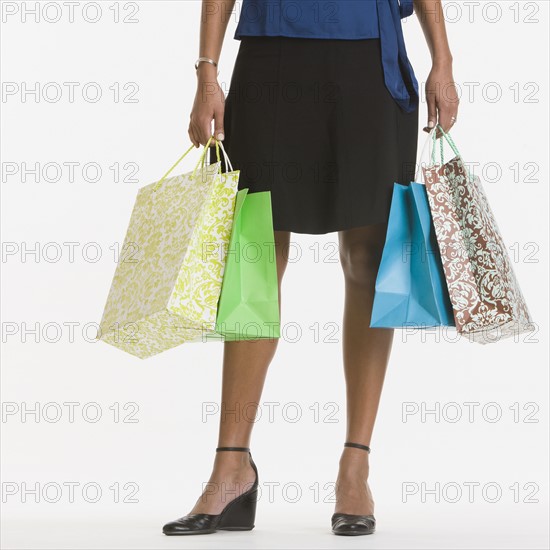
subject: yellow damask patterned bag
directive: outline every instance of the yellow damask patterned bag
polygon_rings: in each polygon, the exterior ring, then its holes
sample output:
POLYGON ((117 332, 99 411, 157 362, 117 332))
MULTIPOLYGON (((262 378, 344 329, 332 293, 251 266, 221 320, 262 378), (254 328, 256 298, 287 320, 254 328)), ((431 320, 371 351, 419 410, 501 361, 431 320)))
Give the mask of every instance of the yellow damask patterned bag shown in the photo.
POLYGON ((228 246, 231 233, 239 175, 239 170, 234 171, 222 145, 222 149, 229 172, 221 173, 220 142, 216 141, 217 163, 204 164, 210 145, 209 140, 193 172, 167 178, 177 165, 195 146, 190 147, 159 181, 139 189, 100 325, 97 338, 140 358, 146 358, 189 341, 200 341, 205 331, 214 330, 228 246))

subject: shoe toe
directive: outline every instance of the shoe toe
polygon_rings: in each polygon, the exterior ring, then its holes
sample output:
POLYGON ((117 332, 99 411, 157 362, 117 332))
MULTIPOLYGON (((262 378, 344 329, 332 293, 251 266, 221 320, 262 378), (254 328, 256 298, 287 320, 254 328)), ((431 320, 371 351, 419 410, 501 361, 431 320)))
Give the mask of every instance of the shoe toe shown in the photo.
POLYGON ((219 516, 207 514, 190 514, 171 522, 170 522, 163 526, 163 533, 166 535, 173 535, 196 534, 213 532, 213 519, 219 516))
POLYGON ((374 516, 370 515, 334 514, 332 518, 332 529, 335 534, 348 535, 364 535, 373 533, 375 530, 375 520, 374 516))

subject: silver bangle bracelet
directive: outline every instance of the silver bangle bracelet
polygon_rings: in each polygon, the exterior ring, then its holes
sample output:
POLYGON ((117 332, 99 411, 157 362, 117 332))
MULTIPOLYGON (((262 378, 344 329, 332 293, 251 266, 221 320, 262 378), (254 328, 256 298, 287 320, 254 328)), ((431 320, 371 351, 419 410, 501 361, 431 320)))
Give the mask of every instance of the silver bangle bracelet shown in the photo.
MULTIPOLYGON (((218 66, 218 64, 213 60, 207 57, 199 57, 195 63, 195 69, 198 70, 199 64, 202 62, 206 62, 211 64, 215 67, 217 68, 218 66)), ((219 75, 219 70, 218 73, 219 75)))

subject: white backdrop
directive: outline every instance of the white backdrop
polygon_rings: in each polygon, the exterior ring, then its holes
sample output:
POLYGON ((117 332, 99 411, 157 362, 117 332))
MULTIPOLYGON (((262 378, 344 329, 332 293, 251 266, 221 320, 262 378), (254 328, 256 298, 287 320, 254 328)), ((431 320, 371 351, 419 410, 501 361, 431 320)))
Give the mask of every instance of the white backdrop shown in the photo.
MULTIPOLYGON (((210 472, 217 435, 222 344, 186 344, 144 362, 93 339, 115 268, 114 258, 124 236, 137 189, 159 178, 188 145, 187 124, 195 90, 194 62, 198 54, 199 0, 124 2, 73 2, 46 2, 2 2, 2 460, 3 548, 363 548, 547 548, 548 480, 548 208, 548 2, 445 2, 455 77, 462 93, 459 121, 451 134, 466 160, 477 165, 538 329, 536 336, 484 346, 454 341, 453 334, 397 334, 372 446, 371 482, 379 528, 374 537, 343 540, 330 534, 331 491, 345 434, 344 384, 340 349, 344 281, 335 251, 337 235, 292 235, 301 256, 289 266, 283 286, 283 337, 271 367, 252 444, 262 490, 254 532, 216 534, 210 537, 168 538, 160 534, 163 523, 189 512, 210 472)), ((404 22, 408 51, 421 86, 430 70, 429 53, 415 16, 404 22)), ((229 24, 221 60, 220 81, 227 91, 238 43, 233 37, 237 16, 229 24)), ((197 150, 181 171, 188 171, 198 157, 197 150)), ((426 108, 423 102, 420 123, 424 127, 426 108)))

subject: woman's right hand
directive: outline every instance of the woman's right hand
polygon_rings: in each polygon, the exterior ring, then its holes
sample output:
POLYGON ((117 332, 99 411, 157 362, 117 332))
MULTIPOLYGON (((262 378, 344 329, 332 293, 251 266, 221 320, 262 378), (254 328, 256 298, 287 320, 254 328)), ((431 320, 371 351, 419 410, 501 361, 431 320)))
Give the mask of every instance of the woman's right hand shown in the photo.
MULTIPOLYGON (((190 122, 188 132, 190 138, 195 147, 205 146, 209 139, 213 136, 219 141, 223 141, 224 137, 224 118, 225 96, 217 80, 217 69, 211 65, 206 63, 199 64, 197 73, 198 79, 197 90, 190 118, 190 122), (212 133, 212 120, 214 120, 214 133, 212 133)), ((211 146, 215 144, 211 142, 211 146)))

